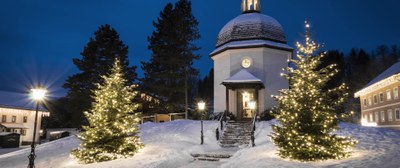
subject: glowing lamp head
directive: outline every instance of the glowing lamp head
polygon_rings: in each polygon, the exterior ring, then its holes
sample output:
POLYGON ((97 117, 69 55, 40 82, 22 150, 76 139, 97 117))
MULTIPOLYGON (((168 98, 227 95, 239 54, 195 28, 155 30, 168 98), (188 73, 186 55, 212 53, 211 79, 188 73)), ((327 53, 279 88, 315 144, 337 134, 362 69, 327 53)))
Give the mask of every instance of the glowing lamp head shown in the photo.
POLYGON ((198 104, 198 109, 201 111, 205 110, 205 104, 206 106, 205 102, 202 101, 198 102, 197 106, 198 104))
POLYGON ((46 94, 47 90, 40 88, 36 88, 38 89, 31 89, 31 95, 32 99, 36 101, 40 101, 44 99, 46 94))
POLYGON ((256 102, 255 101, 252 101, 248 102, 249 107, 251 110, 255 110, 256 106, 256 102))

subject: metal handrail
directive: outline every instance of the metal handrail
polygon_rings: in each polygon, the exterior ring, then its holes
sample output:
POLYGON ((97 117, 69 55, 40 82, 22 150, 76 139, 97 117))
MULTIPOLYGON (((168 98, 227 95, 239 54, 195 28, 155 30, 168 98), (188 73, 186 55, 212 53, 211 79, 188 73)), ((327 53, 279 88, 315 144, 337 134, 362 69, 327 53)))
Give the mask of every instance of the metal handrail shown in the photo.
POLYGON ((255 114, 253 118, 251 127, 252 131, 251 132, 251 143, 253 148, 255 145, 255 141, 254 143, 255 139, 255 136, 254 136, 256 129, 256 122, 257 114, 255 114))
POLYGON ((226 113, 228 112, 224 111, 220 118, 218 122, 219 122, 219 123, 216 129, 216 139, 218 142, 221 136, 219 135, 223 132, 224 128, 224 125, 226 125, 226 116, 227 118, 226 113))

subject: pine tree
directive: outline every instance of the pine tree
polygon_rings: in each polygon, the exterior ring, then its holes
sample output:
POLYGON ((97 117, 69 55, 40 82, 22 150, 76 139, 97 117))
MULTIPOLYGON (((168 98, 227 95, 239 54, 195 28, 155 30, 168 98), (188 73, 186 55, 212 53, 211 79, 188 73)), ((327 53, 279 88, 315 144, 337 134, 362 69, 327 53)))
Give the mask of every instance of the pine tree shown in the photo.
POLYGON ((64 88, 68 89, 68 96, 67 94, 68 101, 67 108, 74 113, 72 113, 73 122, 72 127, 79 127, 88 123, 84 119, 83 112, 88 110, 93 102, 91 90, 96 89, 94 83, 101 83, 103 78, 99 77, 110 73, 109 67, 111 67, 117 57, 120 61, 122 66, 124 76, 127 80, 127 84, 131 85, 134 83, 137 75, 135 72, 136 68, 135 66, 129 67, 128 52, 128 47, 119 39, 119 35, 115 29, 106 24, 99 27, 99 29, 94 33, 96 38, 91 38, 81 53, 82 59, 74 58, 73 62, 81 72, 80 72, 69 77, 63 86, 64 88))
POLYGON ((128 82, 124 77, 122 66, 117 58, 110 73, 110 75, 102 76, 104 84, 97 83, 97 88, 94 92, 94 103, 89 112, 85 112, 85 116, 89 122, 89 126, 83 126, 84 131, 80 134, 79 139, 82 141, 79 148, 73 151, 72 150, 72 155, 77 158, 80 162, 85 163, 102 162, 132 156, 143 146, 139 141, 139 131, 138 124, 140 120, 140 113, 135 112, 139 104, 131 103, 136 93, 133 86, 126 86, 128 82))
POLYGON ((169 2, 164 8, 156 22, 153 22, 155 29, 150 37, 148 38, 149 44, 148 48, 152 51, 152 54, 149 62, 142 62, 142 67, 145 76, 142 80, 143 84, 141 87, 144 92, 160 100, 157 105, 153 103, 154 111, 161 112, 176 112, 182 110, 183 104, 185 104, 185 109, 187 109, 190 86, 188 81, 198 74, 198 71, 192 67, 193 61, 199 59, 199 55, 193 54, 199 49, 193 42, 199 38, 198 22, 192 14, 191 2, 187 0, 180 0, 176 2, 175 7, 169 2))
POLYGON ((335 64, 318 69, 324 53, 317 56, 313 56, 314 52, 318 50, 319 45, 311 40, 309 34, 309 25, 306 21, 306 27, 305 46, 297 42, 298 53, 296 59, 289 60, 295 67, 287 67, 287 74, 283 74, 290 82, 290 89, 282 90, 280 95, 276 97, 278 104, 277 108, 278 112, 276 117, 279 123, 278 125, 273 125, 273 132, 271 136, 272 140, 279 148, 279 154, 281 157, 303 161, 312 161, 316 160, 337 159, 348 157, 350 152, 347 150, 357 142, 347 137, 339 136, 333 133, 338 127, 339 120, 335 110, 339 106, 344 102, 347 95, 346 90, 346 85, 344 84, 327 91, 322 91, 325 85, 338 71, 335 64))

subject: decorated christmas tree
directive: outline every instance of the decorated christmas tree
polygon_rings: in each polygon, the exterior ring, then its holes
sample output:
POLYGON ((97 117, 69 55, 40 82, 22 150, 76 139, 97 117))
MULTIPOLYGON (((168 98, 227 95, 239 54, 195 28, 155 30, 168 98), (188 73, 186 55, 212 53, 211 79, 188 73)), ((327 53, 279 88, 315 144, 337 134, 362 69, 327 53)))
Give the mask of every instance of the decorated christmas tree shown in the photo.
POLYGON ((303 161, 309 161, 333 159, 340 159, 350 156, 350 148, 354 146, 357 142, 348 137, 336 135, 334 131, 338 129, 339 118, 335 109, 343 104, 348 94, 346 93, 347 87, 344 83, 335 88, 327 89, 323 89, 326 84, 338 71, 335 64, 320 68, 321 59, 325 53, 316 54, 321 45, 315 43, 310 37, 308 21, 306 25, 305 45, 297 43, 297 59, 292 59, 288 61, 293 65, 287 68, 287 74, 281 74, 288 79, 290 84, 290 89, 286 89, 281 91, 280 95, 275 97, 278 102, 276 118, 280 124, 273 125, 272 141, 279 147, 278 153, 281 157, 291 159, 303 161))
POLYGON ((139 149, 143 147, 143 144, 139 142, 139 131, 138 124, 140 120, 140 113, 135 112, 138 106, 139 105, 132 102, 133 98, 137 93, 133 90, 134 86, 125 86, 128 84, 126 79, 124 79, 120 62, 117 58, 110 73, 108 76, 102 76, 104 83, 103 85, 97 84, 97 88, 94 92, 94 103, 89 111, 84 113, 89 122, 89 126, 83 126, 84 131, 80 134, 79 138, 81 141, 80 148, 73 150, 71 154, 81 162, 84 163, 89 163, 106 161, 133 156, 139 149))

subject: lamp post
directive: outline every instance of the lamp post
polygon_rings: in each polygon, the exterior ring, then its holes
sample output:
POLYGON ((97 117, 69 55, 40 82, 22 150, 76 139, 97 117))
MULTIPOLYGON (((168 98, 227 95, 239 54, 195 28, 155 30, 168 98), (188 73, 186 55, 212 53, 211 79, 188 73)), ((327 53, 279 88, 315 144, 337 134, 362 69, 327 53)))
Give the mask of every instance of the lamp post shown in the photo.
POLYGON ((203 129, 203 115, 205 114, 201 113, 205 110, 205 102, 201 101, 197 103, 199 111, 201 114, 201 146, 204 142, 203 129))
POLYGON ((31 89, 31 96, 34 101, 36 101, 36 110, 35 117, 33 134, 33 138, 31 146, 31 152, 29 156, 28 155, 29 161, 29 163, 28 168, 35 168, 34 161, 36 157, 35 152, 35 144, 36 136, 37 122, 39 107, 41 101, 45 98, 46 90, 41 88, 37 88, 35 89, 31 89))

